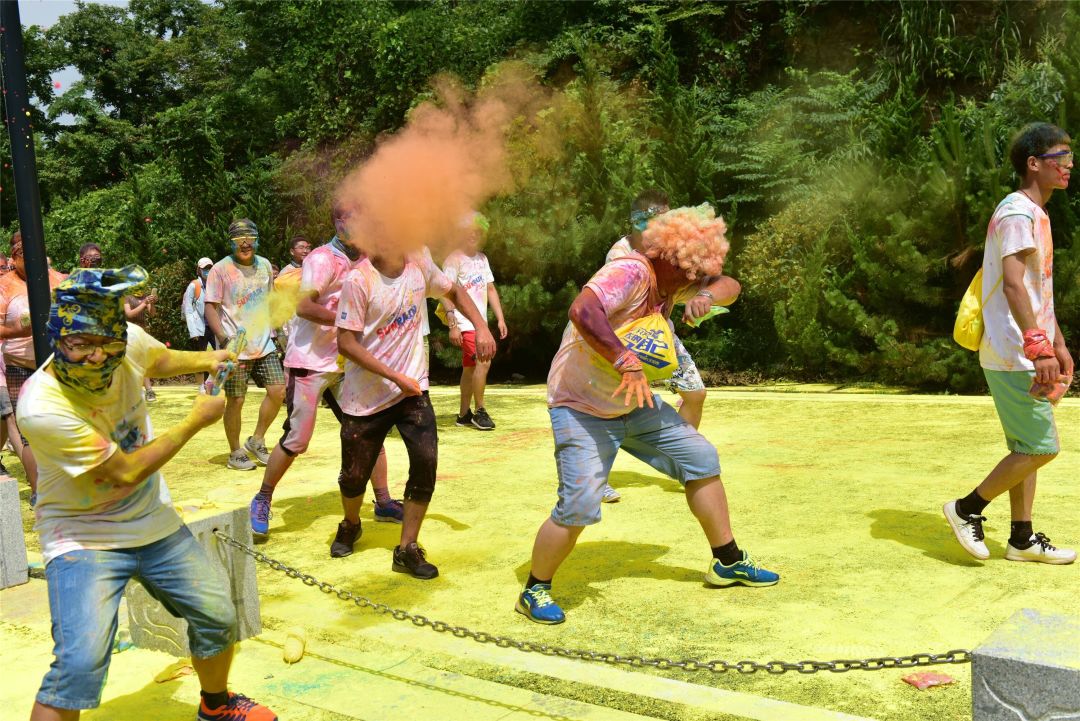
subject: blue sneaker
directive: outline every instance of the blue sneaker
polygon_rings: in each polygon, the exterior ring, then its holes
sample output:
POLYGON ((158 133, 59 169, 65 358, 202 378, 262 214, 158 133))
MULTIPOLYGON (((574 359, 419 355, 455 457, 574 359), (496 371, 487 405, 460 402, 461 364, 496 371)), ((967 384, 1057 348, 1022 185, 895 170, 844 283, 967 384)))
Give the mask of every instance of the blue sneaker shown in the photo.
POLYGON ((744 549, 742 560, 728 566, 723 565, 719 560, 713 558, 704 580, 711 585, 724 587, 739 584, 756 587, 776 585, 780 578, 778 574, 762 568, 752 558, 744 549))
POLYGON ((269 534, 269 521, 272 516, 270 509, 271 499, 259 493, 255 496, 251 502, 249 508, 250 523, 253 536, 260 539, 266 539, 269 534))
POLYGON ((538 583, 531 587, 524 589, 520 595, 515 606, 517 612, 538 623, 551 625, 565 622, 565 615, 563 611, 553 600, 550 595, 551 584, 538 583))
POLYGON ((30 494, 28 501, 31 509, 35 508, 37 501, 37 494, 38 493, 34 492, 30 494))
POLYGON ((374 517, 376 521, 381 522, 402 523, 403 517, 403 505, 401 501, 392 499, 384 505, 377 502, 374 503, 374 517))

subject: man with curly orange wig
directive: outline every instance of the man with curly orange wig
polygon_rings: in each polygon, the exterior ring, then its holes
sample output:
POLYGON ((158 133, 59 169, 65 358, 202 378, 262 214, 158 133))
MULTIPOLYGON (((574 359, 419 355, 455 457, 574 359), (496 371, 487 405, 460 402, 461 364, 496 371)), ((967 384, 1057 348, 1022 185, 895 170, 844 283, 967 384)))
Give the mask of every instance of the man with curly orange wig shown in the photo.
POLYGON ((726 247, 721 220, 715 219, 695 226, 689 234, 678 227, 644 235, 642 251, 635 250, 605 265, 592 277, 570 307, 570 321, 548 375, 548 406, 553 430, 559 486, 557 504, 536 535, 528 580, 516 603, 516 610, 537 623, 554 624, 563 622, 566 615, 550 595, 555 572, 572 551, 584 527, 599 522, 602 492, 620 446, 683 484, 686 500, 708 539, 712 558, 704 578, 713 586, 769 586, 778 582, 779 575, 763 568, 736 544, 732 533, 717 451, 697 430, 651 390, 640 357, 623 345, 614 329, 657 312, 667 319, 673 305, 693 297, 700 286, 696 278, 719 274, 726 247))

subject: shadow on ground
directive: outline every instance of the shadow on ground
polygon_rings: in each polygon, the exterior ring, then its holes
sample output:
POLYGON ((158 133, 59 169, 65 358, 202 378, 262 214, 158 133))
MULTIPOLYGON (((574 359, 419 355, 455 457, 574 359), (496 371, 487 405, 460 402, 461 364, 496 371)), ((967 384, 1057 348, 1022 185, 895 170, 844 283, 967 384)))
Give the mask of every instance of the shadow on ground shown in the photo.
MULTIPOLYGON (((878 509, 867 514, 873 521, 870 528, 871 536, 876 539, 891 540, 921 551, 929 558, 956 566, 979 567, 983 565, 980 561, 975 560, 962 549, 953 536, 946 520, 941 514, 897 509, 878 509)), ((1004 552, 1004 548, 1000 543, 987 539, 987 545, 992 555, 1001 556, 1004 552)))

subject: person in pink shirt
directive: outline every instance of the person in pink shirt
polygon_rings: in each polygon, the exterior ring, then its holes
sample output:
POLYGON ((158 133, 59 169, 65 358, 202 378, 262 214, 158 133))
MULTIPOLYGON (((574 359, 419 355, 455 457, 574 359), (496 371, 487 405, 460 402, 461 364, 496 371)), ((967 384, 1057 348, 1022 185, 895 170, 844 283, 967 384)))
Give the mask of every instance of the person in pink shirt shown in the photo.
POLYGON ((378 459, 387 433, 396 426, 409 454, 410 466, 405 492, 404 515, 399 545, 394 549, 392 569, 420 579, 436 578, 439 569, 426 559, 426 552, 418 545, 418 534, 435 487, 438 438, 435 416, 428 395, 428 364, 423 344, 421 307, 427 297, 440 297, 453 293, 455 304, 476 327, 477 359, 488 361, 495 353, 495 342, 484 320, 464 288, 451 282, 425 254, 410 255, 384 247, 360 262, 344 279, 336 322, 340 352, 347 360, 339 402, 344 416, 341 429, 342 463, 340 486, 344 514, 331 549, 331 556, 348 555, 361 532, 359 510, 366 483, 378 459))
MULTIPOLYGON (((248 506, 253 536, 263 540, 269 535, 270 506, 274 490, 297 456, 306 452, 313 434, 321 397, 341 423, 342 415, 338 400, 343 373, 338 363, 337 329, 334 324, 344 277, 363 260, 361 252, 349 242, 348 223, 355 210, 335 201, 332 216, 337 234, 326 244, 306 254, 302 266, 296 316, 285 354, 287 415, 281 439, 271 452, 265 469, 261 488, 248 506)), ((403 504, 390 496, 387 486, 387 466, 385 453, 381 451, 371 479, 376 498, 374 512, 375 520, 400 523, 403 515, 403 504)))
MULTIPOLYGON (((450 253, 444 261, 443 271, 451 281, 459 284, 467 291, 486 323, 488 305, 493 310, 499 330, 499 339, 504 340, 508 333, 492 271, 486 255, 480 251, 480 244, 489 227, 488 221, 481 213, 471 212, 464 219, 460 248, 450 253)), ((495 425, 485 407, 484 395, 490 363, 477 360, 475 342, 476 335, 474 325, 458 310, 452 309, 447 312, 450 342, 462 349, 462 371, 460 383, 460 406, 455 425, 475 428, 484 431, 494 430, 495 425), (473 399, 477 409, 475 414, 470 410, 473 399)))

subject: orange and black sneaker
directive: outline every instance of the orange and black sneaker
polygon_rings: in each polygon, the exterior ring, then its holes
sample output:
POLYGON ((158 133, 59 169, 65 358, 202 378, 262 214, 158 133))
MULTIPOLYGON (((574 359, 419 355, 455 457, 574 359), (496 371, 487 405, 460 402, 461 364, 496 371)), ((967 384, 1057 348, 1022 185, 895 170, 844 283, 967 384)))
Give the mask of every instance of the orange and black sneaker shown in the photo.
POLYGON ((273 711, 242 695, 229 692, 226 704, 215 709, 209 709, 206 705, 205 699, 201 700, 197 717, 197 721, 277 721, 278 717, 273 711))

